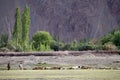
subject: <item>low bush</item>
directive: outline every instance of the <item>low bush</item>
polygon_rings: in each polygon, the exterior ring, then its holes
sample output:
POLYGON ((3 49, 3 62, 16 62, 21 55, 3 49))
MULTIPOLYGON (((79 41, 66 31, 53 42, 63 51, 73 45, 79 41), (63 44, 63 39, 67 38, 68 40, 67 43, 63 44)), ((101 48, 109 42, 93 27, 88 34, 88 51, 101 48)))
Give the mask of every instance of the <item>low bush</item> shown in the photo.
POLYGON ((8 42, 8 35, 6 34, 2 34, 0 38, 0 48, 5 47, 7 46, 8 42))
POLYGON ((79 47, 79 51, 88 50, 95 50, 96 46, 92 44, 88 43, 80 43, 79 47))
POLYGON ((109 43, 107 43, 103 45, 103 50, 117 50, 117 46, 113 45, 115 44, 109 43))
POLYGON ((2 48, 0 48, 0 52, 9 52, 10 50, 8 48, 4 47, 2 48))

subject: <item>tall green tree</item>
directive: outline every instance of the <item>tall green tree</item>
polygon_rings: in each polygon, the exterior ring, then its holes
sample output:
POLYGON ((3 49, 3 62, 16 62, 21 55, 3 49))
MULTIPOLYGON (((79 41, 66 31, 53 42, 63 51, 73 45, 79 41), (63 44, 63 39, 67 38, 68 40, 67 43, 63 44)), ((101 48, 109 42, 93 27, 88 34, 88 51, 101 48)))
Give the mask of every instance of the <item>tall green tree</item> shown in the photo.
POLYGON ((28 47, 29 39, 29 35, 30 21, 30 8, 27 6, 26 5, 23 13, 22 16, 22 45, 24 52, 28 47))
POLYGON ((16 8, 15 19, 14 29, 13 34, 13 41, 16 46, 18 46, 21 40, 21 24, 20 13, 20 9, 18 8, 16 8))

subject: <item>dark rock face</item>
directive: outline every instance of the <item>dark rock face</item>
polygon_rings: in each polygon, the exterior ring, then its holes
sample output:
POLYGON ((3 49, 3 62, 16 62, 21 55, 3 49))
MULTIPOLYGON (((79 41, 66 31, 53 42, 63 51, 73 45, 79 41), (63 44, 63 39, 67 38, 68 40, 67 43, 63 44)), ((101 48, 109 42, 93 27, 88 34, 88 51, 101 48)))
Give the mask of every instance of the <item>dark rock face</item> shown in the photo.
POLYGON ((63 40, 67 42, 70 42, 75 39, 79 40, 81 39, 85 39, 98 38, 106 34, 114 29, 115 29, 119 28, 120 24, 120 0, 0 0, 0 33, 8 32, 9 34, 9 36, 11 36, 12 30, 14 23, 14 19, 15 9, 16 7, 20 7, 21 9, 21 11, 23 11, 23 7, 27 4, 30 6, 31 10, 31 18, 30 37, 36 32, 36 31, 41 30, 49 31, 50 32, 52 36, 59 36, 59 37, 61 41, 63 40))

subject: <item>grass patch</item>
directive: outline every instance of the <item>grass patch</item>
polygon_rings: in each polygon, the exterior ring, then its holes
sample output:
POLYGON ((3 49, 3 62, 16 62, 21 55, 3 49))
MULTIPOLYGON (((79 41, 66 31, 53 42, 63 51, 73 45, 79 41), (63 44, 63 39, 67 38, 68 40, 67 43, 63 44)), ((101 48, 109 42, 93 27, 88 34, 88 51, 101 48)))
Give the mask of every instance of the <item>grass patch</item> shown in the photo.
POLYGON ((0 65, 0 70, 6 70, 8 68, 4 65, 0 65))
POLYGON ((20 80, 18 79, 25 80, 120 80, 120 70, 24 70, 26 71, 22 70, 13 70, 7 71, 5 70, 3 71, 4 70, 0 71, 0 79, 8 80, 9 79, 20 80))

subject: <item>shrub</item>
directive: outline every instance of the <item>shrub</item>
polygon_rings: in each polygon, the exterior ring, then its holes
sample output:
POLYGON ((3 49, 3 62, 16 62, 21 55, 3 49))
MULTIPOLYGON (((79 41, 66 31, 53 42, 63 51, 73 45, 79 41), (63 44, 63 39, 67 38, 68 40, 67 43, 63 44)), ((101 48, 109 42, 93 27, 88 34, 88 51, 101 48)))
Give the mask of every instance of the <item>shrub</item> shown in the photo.
POLYGON ((51 50, 47 48, 50 48, 50 45, 53 40, 50 34, 48 33, 50 32, 40 31, 39 31, 35 33, 32 38, 33 46, 35 49, 39 51, 44 50, 43 48, 45 48, 45 50, 51 50))
POLYGON ((104 46, 102 45, 96 45, 95 50, 104 50, 104 46))
POLYGON ((23 48, 19 45, 18 47, 17 45, 15 51, 18 52, 22 52, 23 50, 23 48))
POLYGON ((65 44, 64 49, 65 50, 71 50, 71 45, 69 44, 65 44))
POLYGON ((95 50, 96 46, 92 44, 88 43, 80 43, 79 47, 79 51, 88 50, 95 50))
POLYGON ((76 50, 74 51, 78 50, 78 44, 77 40, 74 40, 71 45, 71 50, 76 50))
POLYGON ((59 49, 59 43, 55 41, 53 41, 50 46, 51 49, 55 51, 58 51, 59 49))
POLYGON ((105 36, 100 40, 103 46, 106 42, 107 43, 112 41, 113 34, 109 33, 109 34, 105 36))
POLYGON ((63 50, 62 51, 64 50, 65 42, 63 41, 61 42, 59 42, 59 50, 63 50))
POLYGON ((114 35, 112 39, 113 44, 117 45, 115 46, 120 46, 120 31, 116 31, 114 34, 114 35))
POLYGON ((37 51, 45 51, 46 50, 45 45, 41 44, 39 44, 39 48, 38 46, 37 51))
POLYGON ((3 48, 0 48, 0 51, 3 52, 8 52, 9 50, 9 49, 5 47, 1 47, 3 48))
POLYGON ((12 51, 15 51, 16 47, 14 44, 13 45, 11 41, 7 44, 7 48, 12 51))
POLYGON ((20 52, 24 51, 23 50, 23 49, 20 44, 16 45, 16 43, 12 41, 9 41, 6 47, 11 51, 20 52))
POLYGON ((60 42, 54 41, 53 42, 51 45, 51 49, 55 50, 53 51, 65 50, 64 48, 65 46, 65 42, 64 41, 60 42))
POLYGON ((8 42, 8 35, 6 34, 2 34, 0 40, 0 48, 5 47, 7 46, 8 42))
POLYGON ((117 48, 114 44, 110 43, 107 43, 103 45, 103 49, 106 50, 117 50, 117 48))

